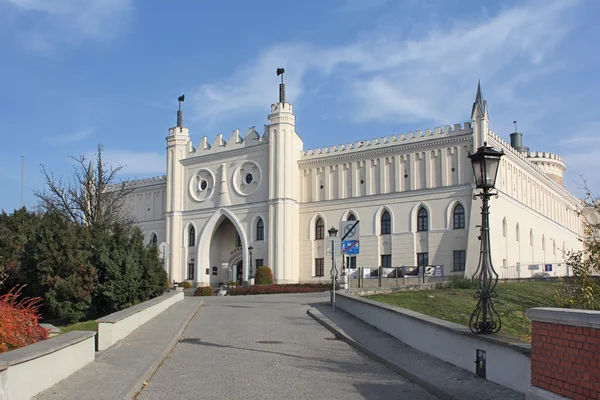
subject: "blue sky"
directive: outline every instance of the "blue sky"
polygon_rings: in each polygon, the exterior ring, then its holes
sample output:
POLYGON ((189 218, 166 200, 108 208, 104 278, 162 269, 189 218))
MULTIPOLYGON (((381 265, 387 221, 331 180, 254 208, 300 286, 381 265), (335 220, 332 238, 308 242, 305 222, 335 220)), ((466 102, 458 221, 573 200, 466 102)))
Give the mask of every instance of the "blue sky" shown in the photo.
POLYGON ((277 100, 277 67, 286 66, 288 100, 294 104, 298 131, 308 149, 468 121, 479 78, 490 110, 490 128, 508 140, 515 119, 524 135, 524 144, 532 149, 559 153, 567 163, 566 186, 576 192, 582 173, 594 191, 600 191, 600 137, 599 88, 600 1, 590 0, 495 1, 437 0, 239 1, 73 0, 0 0, 0 191, 0 208, 9 211, 19 206, 21 155, 25 157, 25 206, 37 204, 32 190, 43 188, 40 164, 67 178, 73 166, 68 157, 92 153, 98 143, 104 143, 106 156, 114 165, 124 165, 122 178, 141 178, 165 173, 165 135, 176 122, 177 96, 185 92, 184 120, 196 145, 205 135, 211 143, 220 131, 227 138, 236 127, 243 132, 254 125, 261 133, 272 103, 277 100))

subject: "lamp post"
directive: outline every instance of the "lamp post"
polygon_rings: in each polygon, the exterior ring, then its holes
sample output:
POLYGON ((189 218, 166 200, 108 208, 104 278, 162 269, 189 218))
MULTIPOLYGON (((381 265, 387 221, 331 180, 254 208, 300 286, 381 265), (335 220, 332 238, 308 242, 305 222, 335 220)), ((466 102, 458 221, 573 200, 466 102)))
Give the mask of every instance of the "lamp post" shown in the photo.
POLYGON ((251 275, 250 277, 251 281, 250 284, 253 285, 254 285, 254 281, 256 273, 255 269, 253 267, 252 260, 252 256, 253 246, 249 246, 248 248, 249 256, 249 271, 251 275))
POLYGON ((468 156, 471 161, 475 180, 477 188, 483 190, 478 194, 474 195, 473 198, 482 197, 481 215, 482 214, 480 254, 478 267, 472 277, 477 286, 474 296, 478 301, 476 308, 470 317, 469 326, 472 333, 485 334, 497 333, 502 326, 500 315, 494 308, 493 299, 496 295, 495 289, 498 279, 498 275, 493 266, 491 258, 489 227, 489 198, 498 192, 492 193, 494 189, 500 158, 505 154, 490 147, 484 141, 484 146, 478 148, 477 152, 468 156))
POLYGON ((335 237, 337 236, 338 230, 332 226, 328 231, 329 235, 331 239, 331 248, 332 266, 331 270, 332 288, 332 301, 331 299, 333 311, 335 311, 335 293, 337 281, 338 274, 337 269, 335 265, 335 237))

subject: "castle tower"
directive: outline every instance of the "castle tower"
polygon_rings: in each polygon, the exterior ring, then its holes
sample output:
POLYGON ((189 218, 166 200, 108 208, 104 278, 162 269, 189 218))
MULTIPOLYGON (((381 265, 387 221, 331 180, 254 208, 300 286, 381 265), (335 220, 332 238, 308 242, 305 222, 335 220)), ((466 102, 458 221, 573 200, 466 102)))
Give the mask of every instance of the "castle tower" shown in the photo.
POLYGON ((485 141, 487 141, 487 137, 489 129, 489 116, 487 107, 487 103, 483 97, 480 82, 478 84, 476 99, 473 104, 471 117, 473 130, 474 144, 474 152, 478 148, 482 146, 485 141))
POLYGON ((304 144, 295 131, 295 116, 292 109, 292 105, 285 100, 285 85, 283 81, 284 69, 278 69, 277 73, 282 76, 279 103, 272 104, 268 127, 269 147, 269 226, 268 265, 273 268, 275 283, 297 282, 299 274, 299 233, 298 229, 299 221, 299 173, 298 162, 304 144))
POLYGON ((179 102, 179 109, 177 113, 177 125, 169 129, 169 133, 166 138, 167 144, 167 160, 166 177, 167 181, 166 192, 166 238, 169 248, 167 271, 171 282, 175 281, 180 283, 184 278, 184 274, 182 258, 182 218, 184 186, 184 169, 180 161, 185 157, 190 140, 188 128, 183 126, 182 105, 184 99, 183 95, 178 98, 179 102))
POLYGON ((540 168, 552 179, 561 185, 563 185, 563 175, 566 169, 566 164, 563 162, 561 157, 555 154, 547 152, 541 152, 533 151, 527 153, 528 160, 530 161, 540 168))

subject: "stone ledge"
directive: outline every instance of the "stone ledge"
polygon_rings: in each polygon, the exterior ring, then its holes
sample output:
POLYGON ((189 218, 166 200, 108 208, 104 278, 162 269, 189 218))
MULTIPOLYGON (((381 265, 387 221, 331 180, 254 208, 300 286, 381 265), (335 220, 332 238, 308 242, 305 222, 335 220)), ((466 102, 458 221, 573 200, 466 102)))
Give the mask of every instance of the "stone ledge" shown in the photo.
POLYGON ((138 304, 123 310, 113 313, 96 320, 96 322, 101 323, 116 323, 124 319, 149 308, 179 294, 178 292, 174 291, 154 298, 138 304))
POLYGON ((529 390, 526 396, 526 400, 569 400, 568 398, 563 396, 543 389, 532 385, 529 390))
POLYGON ((7 362, 0 362, 0 372, 2 372, 9 368, 9 363, 7 362))
POLYGON ((480 335, 472 333, 468 327, 463 325, 440 319, 410 310, 363 298, 359 296, 346 294, 342 293, 338 294, 336 292, 336 296, 342 296, 347 299, 366 303, 370 305, 375 306, 390 312, 398 314, 417 320, 421 322, 433 325, 439 328, 451 331, 454 333, 486 341, 498 345, 505 346, 521 353, 529 357, 531 356, 531 345, 527 343, 500 335, 480 335))
POLYGON ((59 336, 45 340, 17 349, 4 353, 0 355, 0 372, 4 363, 5 369, 11 366, 16 365, 51 354, 65 348, 76 344, 96 335, 96 331, 71 331, 59 336))
POLYGON ((543 307, 545 308, 535 308, 529 309, 524 313, 530 320, 535 321, 551 323, 600 329, 600 311, 574 309, 556 308, 543 307))

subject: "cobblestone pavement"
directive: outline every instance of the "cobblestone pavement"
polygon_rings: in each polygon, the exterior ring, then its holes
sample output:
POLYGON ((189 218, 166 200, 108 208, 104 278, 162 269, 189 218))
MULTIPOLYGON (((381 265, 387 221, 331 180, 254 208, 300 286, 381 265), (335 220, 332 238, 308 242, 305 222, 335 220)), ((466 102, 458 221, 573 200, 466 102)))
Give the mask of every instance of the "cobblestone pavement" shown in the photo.
POLYGON ((436 399, 430 393, 355 350, 344 342, 334 339, 332 334, 306 314, 309 305, 328 300, 328 294, 312 295, 285 295, 218 297, 207 298, 207 303, 196 315, 184 333, 184 338, 166 359, 139 395, 139 400, 162 399, 307 399, 436 399))

